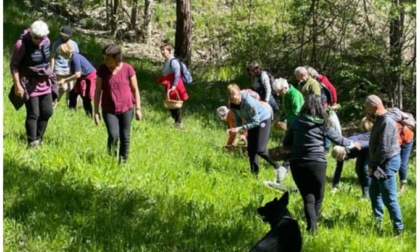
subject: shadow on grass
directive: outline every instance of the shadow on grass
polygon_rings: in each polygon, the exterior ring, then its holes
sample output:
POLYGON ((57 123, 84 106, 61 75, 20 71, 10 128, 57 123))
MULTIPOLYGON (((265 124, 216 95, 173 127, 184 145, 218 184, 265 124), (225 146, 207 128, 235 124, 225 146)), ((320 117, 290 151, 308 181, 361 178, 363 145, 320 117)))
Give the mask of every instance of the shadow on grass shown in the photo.
MULTIPOLYGON (((24 235, 33 239, 39 237, 45 242, 51 242, 52 237, 57 237, 64 232, 73 237, 67 249, 71 251, 97 249, 105 251, 115 251, 140 250, 155 251, 159 250, 168 251, 220 251, 229 248, 238 248, 242 250, 253 244, 244 244, 245 239, 252 240, 253 228, 243 221, 227 216, 225 221, 220 221, 220 214, 214 212, 214 205, 203 201, 187 201, 176 196, 154 195, 148 195, 140 190, 133 191, 122 188, 99 188, 94 186, 89 182, 82 182, 69 179, 67 173, 67 167, 57 171, 45 169, 36 170, 19 164, 18 160, 5 159, 4 164, 4 219, 12 219, 23 226, 24 235)), ((20 244, 20 249, 31 249, 25 244, 20 244)), ((5 247, 17 246, 12 244, 5 244, 5 247)), ((249 206, 242 211, 250 211, 249 206)))

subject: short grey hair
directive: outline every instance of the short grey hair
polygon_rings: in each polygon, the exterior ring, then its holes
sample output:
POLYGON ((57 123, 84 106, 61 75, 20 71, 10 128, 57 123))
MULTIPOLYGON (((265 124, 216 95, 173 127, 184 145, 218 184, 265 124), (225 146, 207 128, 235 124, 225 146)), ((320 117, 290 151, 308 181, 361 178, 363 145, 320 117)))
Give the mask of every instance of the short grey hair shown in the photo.
POLYGON ((372 105, 377 107, 379 106, 383 106, 383 104, 381 98, 380 98, 376 95, 369 95, 366 100, 365 103, 368 103, 372 105))
POLYGON ((311 76, 311 77, 315 78, 318 77, 319 73, 312 67, 308 66, 307 69, 309 73, 311 76))
POLYGON ((294 72, 294 74, 307 74, 308 72, 308 71, 305 67, 301 66, 300 66, 296 68, 294 72))
POLYGON ((289 85, 286 79, 282 78, 277 78, 279 79, 275 79, 272 85, 273 89, 275 92, 279 92, 281 90, 285 88, 288 90, 289 89, 289 85))
POLYGON ((33 22, 30 27, 29 30, 31 34, 39 37, 43 37, 49 34, 49 30, 48 25, 43 21, 39 20, 34 22, 33 22))

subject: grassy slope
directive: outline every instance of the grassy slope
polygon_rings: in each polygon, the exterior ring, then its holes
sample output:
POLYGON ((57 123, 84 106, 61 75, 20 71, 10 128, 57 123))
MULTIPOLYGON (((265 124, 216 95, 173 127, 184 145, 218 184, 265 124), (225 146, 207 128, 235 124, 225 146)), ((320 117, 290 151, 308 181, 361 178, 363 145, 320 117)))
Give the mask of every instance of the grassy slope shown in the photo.
MULTIPOLYGON (((57 109, 48 126, 44 148, 37 150, 25 150, 24 111, 15 112, 5 97, 4 112, 4 215, 5 248, 10 251, 19 251, 24 248, 37 251, 69 249, 74 250, 139 251, 174 250, 183 251, 186 247, 192 250, 221 251, 243 251, 267 231, 268 226, 259 221, 255 208, 279 194, 264 187, 261 180, 274 178, 272 169, 263 169, 259 180, 250 178, 246 157, 224 153, 221 147, 226 139, 222 125, 215 121, 214 113, 206 107, 216 107, 216 102, 206 98, 208 94, 220 92, 216 90, 202 91, 199 83, 191 89, 191 97, 203 95, 204 99, 199 103, 186 103, 185 119, 186 131, 172 129, 168 114, 161 106, 163 95, 152 79, 144 79, 140 71, 138 75, 142 92, 144 120, 139 123, 134 121, 132 126, 131 155, 128 165, 118 166, 115 160, 106 155, 106 132, 103 124, 97 127, 81 110, 74 113, 61 106, 57 109)), ((306 251, 323 251, 328 246, 333 251, 413 251, 415 243, 415 185, 400 199, 407 231, 402 239, 393 240, 389 232, 382 236, 377 235, 370 223, 371 210, 368 201, 360 201, 358 185, 352 170, 353 163, 347 163, 345 169, 341 193, 330 196, 328 184, 319 236, 315 238, 304 235, 306 251)), ((294 193, 289 207, 304 228, 304 222, 300 197, 294 193)), ((410 164, 410 183, 414 183, 415 162, 410 164)), ((331 178, 334 164, 330 158, 328 173, 331 178)), ((10 75, 5 67, 5 83, 10 83, 10 75)), ((286 180, 287 185, 294 185, 290 176, 286 180)), ((390 230, 391 226, 387 224, 384 229, 390 230)), ((136 68, 141 69, 138 62, 136 68)))
MULTIPOLYGON (((6 251, 173 251, 245 251, 268 230, 268 225, 261 222, 256 213, 256 208, 280 194, 263 186, 261 181, 274 178, 272 168, 262 170, 259 181, 250 177, 246 158, 240 155, 224 153, 221 147, 226 139, 222 124, 214 118, 214 109, 222 103, 224 85, 216 85, 205 89, 206 80, 198 80, 197 85, 190 87, 191 100, 185 106, 185 131, 172 130, 168 112, 162 108, 163 92, 154 82, 159 64, 136 60, 130 60, 136 67, 142 96, 144 120, 139 123, 133 120, 130 158, 126 166, 118 166, 113 158, 106 155, 106 130, 103 124, 97 127, 81 110, 74 112, 68 111, 61 103, 52 117, 46 133, 45 146, 38 150, 25 150, 24 110, 14 111, 4 94, 4 247, 6 251)), ((330 194, 330 178, 327 186, 319 233, 315 238, 304 234, 304 251, 415 251, 415 159, 410 164, 410 190, 400 198, 406 228, 406 232, 402 238, 394 239, 390 233, 391 227, 386 213, 385 233, 379 236, 372 226, 370 204, 361 200, 352 162, 347 163, 343 175, 341 191, 334 195, 330 194)), ((11 80, 8 67, 10 48, 23 26, 17 19, 5 24, 5 40, 4 73, 4 91, 8 90, 11 80)), ((300 196, 292 193, 289 208, 299 222, 302 230, 305 226, 300 196)), ((99 58, 99 48, 89 44, 90 55, 99 58)), ((329 158, 328 179, 333 175, 334 162, 329 158)), ((275 132, 270 147, 281 141, 280 135, 275 132)), ((288 175, 285 183, 293 186, 293 179, 288 175)))

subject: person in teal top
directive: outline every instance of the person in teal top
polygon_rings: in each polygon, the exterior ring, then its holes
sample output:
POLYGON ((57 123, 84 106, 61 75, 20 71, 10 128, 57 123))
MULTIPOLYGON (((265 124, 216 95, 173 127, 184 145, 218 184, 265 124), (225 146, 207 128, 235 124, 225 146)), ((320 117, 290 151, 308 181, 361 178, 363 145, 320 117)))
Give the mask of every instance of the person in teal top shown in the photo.
POLYGON ((287 80, 282 78, 277 78, 273 83, 273 89, 275 93, 282 97, 282 115, 280 120, 288 125, 290 125, 293 121, 299 114, 302 107, 304 103, 304 99, 302 93, 291 85, 288 84, 287 80))

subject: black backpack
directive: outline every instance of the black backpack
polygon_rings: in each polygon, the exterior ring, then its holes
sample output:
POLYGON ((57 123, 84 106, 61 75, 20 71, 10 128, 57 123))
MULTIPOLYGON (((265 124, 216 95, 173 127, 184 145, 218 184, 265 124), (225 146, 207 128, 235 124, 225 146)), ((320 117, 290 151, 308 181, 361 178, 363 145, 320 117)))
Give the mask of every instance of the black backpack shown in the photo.
MULTIPOLYGON (((275 79, 273 75, 267 71, 265 71, 267 74, 268 75, 271 89, 271 94, 275 97, 277 97, 277 95, 274 91, 273 88, 273 84, 275 79)), ((262 73, 259 77, 259 82, 262 86, 262 73)))

